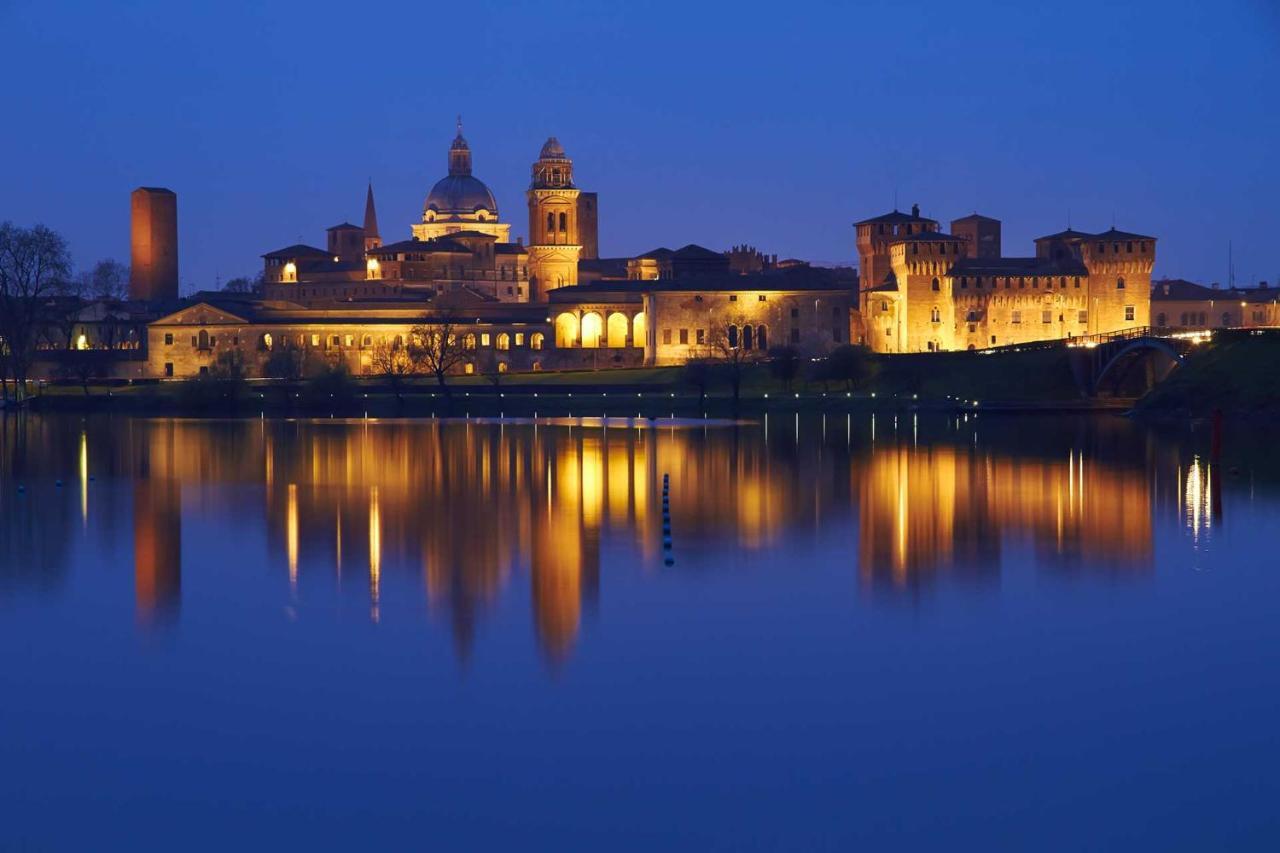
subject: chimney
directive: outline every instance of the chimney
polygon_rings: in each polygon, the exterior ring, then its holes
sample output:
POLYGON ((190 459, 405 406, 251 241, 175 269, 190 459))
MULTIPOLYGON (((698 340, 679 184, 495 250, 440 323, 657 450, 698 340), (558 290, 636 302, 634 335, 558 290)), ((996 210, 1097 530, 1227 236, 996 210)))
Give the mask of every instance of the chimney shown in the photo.
POLYGON ((911 215, 914 217, 919 217, 919 213, 920 209, 918 204, 912 204, 911 215))

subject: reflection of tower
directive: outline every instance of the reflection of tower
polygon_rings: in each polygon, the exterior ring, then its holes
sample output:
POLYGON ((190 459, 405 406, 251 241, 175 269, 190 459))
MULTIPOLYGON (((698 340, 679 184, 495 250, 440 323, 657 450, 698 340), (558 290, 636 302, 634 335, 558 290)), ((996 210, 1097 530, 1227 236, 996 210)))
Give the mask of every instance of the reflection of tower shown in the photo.
POLYGON ((580 625, 583 600, 593 599, 599 590, 599 531, 603 476, 603 462, 598 445, 591 447, 570 446, 557 449, 554 468, 553 493, 545 496, 545 505, 537 509, 542 517, 534 519, 531 528, 532 603, 538 637, 547 655, 556 663, 563 661, 576 641, 580 625))
POLYGON ((579 232, 579 190, 574 186, 571 161, 558 141, 552 136, 543 146, 538 160, 533 164, 531 185, 527 193, 530 220, 528 253, 531 287, 535 299, 545 298, 547 292, 558 287, 578 284, 578 262, 582 248, 579 232))
POLYGON ((139 479, 135 482, 133 515, 134 535, 135 596, 138 619, 146 625, 176 618, 180 602, 181 568, 181 506, 180 485, 172 477, 139 479))

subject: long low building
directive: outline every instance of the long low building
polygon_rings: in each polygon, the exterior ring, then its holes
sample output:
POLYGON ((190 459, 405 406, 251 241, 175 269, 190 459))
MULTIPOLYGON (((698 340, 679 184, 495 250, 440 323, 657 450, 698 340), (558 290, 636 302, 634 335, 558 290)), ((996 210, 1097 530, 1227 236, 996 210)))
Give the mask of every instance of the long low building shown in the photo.
POLYGON ((851 339, 855 297, 853 277, 840 271, 802 267, 755 275, 703 276, 686 280, 610 281, 555 289, 549 303, 472 301, 425 302, 419 299, 355 300, 316 307, 223 294, 207 294, 147 325, 146 376, 162 379, 206 375, 231 358, 251 376, 272 376, 274 354, 283 349, 295 352, 311 365, 342 365, 354 375, 373 375, 387 371, 382 349, 405 346, 416 332, 447 328, 465 351, 453 370, 461 374, 559 369, 681 364, 693 357, 764 356, 771 347, 792 346, 808 357, 820 356, 851 339))

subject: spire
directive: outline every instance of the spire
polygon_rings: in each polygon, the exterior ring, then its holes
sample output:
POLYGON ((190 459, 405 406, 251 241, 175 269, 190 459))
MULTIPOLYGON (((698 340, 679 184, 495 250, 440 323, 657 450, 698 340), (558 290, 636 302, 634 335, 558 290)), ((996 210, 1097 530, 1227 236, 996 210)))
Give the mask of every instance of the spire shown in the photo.
POLYGON ((379 237, 377 222, 375 205, 371 182, 368 184, 364 220, 364 230, 366 236, 379 237))
POLYGON ((449 175, 454 176, 468 176, 472 174, 471 155, 468 144, 462 134, 462 125, 460 114, 457 119, 457 134, 450 148, 449 155, 449 175))
POLYGON ((364 236, 366 250, 381 247, 381 241, 378 229, 374 199, 370 180, 368 185, 364 219, 364 236))

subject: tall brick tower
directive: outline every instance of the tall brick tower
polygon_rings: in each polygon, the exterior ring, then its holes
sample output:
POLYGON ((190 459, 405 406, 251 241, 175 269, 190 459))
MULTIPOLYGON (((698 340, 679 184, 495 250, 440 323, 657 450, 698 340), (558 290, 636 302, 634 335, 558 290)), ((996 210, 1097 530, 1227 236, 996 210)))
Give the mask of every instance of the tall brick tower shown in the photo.
POLYGON ((131 193, 131 271, 129 295, 134 300, 177 299, 179 294, 178 275, 177 200, 171 189, 140 187, 131 193))
POLYGON ((558 141, 552 136, 542 147, 539 158, 533 165, 531 185, 527 193, 530 220, 528 253, 531 300, 544 300, 549 290, 578 283, 578 262, 582 249, 579 228, 579 190, 574 186, 571 161, 558 141))

